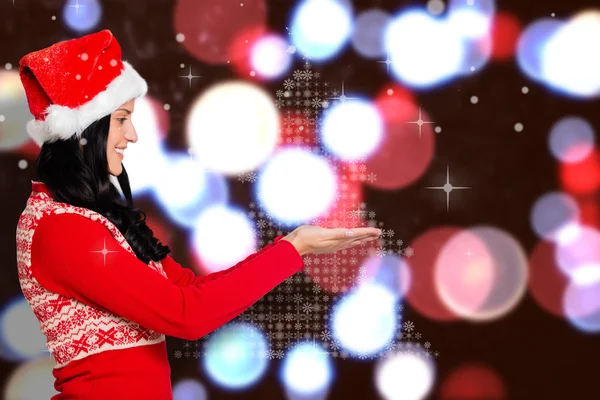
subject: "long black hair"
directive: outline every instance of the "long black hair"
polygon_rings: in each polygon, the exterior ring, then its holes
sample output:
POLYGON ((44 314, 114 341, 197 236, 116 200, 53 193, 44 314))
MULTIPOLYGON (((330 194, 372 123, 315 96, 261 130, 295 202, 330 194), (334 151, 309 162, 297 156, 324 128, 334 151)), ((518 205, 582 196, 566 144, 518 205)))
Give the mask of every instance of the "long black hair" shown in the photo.
POLYGON ((70 139, 44 143, 37 158, 36 171, 40 181, 46 185, 55 200, 78 207, 83 207, 97 212, 112 222, 124 236, 138 258, 147 264, 150 260, 161 261, 170 251, 169 247, 160 243, 146 223, 146 215, 142 210, 134 208, 128 176, 124 167, 117 179, 125 197, 125 202, 118 190, 109 179, 107 155, 107 142, 110 125, 110 114, 93 123, 82 132, 81 140, 74 134, 70 139))

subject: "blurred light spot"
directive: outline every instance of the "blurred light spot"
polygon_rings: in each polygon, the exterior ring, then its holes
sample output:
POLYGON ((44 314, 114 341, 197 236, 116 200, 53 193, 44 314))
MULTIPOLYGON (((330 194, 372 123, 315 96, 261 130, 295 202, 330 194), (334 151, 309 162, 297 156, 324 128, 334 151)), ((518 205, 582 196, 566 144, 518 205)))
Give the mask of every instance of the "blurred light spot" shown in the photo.
POLYGON ((18 167, 23 170, 27 168, 28 164, 27 160, 19 160, 18 163, 18 167))
POLYGON ((496 228, 490 227, 477 227, 456 235, 445 245, 437 261, 435 278, 440 297, 451 310, 465 318, 474 321, 487 321, 499 318, 513 309, 521 299, 526 290, 527 278, 526 256, 520 244, 510 235, 496 228))
POLYGON ((319 344, 307 343, 306 342, 296 344, 288 351, 281 366, 280 377, 284 386, 289 393, 288 398, 303 398, 308 395, 313 396, 327 391, 333 380, 334 366, 325 349, 319 344))
POLYGON ((429 0, 427 3, 427 8, 430 13, 437 16, 443 13, 445 9, 445 3, 441 0, 429 0))
POLYGON ((135 100, 135 108, 131 118, 138 134, 138 139, 136 143, 130 143, 127 148, 123 162, 129 178, 132 194, 135 197, 152 188, 156 177, 164 166, 164 158, 161 151, 161 137, 158 119, 153 103, 150 97, 147 95, 135 100))
POLYGON ((391 356, 379 360, 375 368, 375 385, 380 395, 387 400, 418 400, 425 399, 428 395, 433 387, 435 379, 435 367, 431 361, 420 351, 413 352, 399 352, 391 356))
POLYGON ((587 98, 600 95, 600 57, 593 44, 600 41, 600 11, 581 14, 567 23, 554 35, 547 41, 542 54, 542 74, 546 81, 553 87, 570 95, 587 98))
POLYGON ((365 271, 365 282, 377 284, 386 288, 395 296, 395 300, 399 301, 403 299, 406 293, 408 293, 410 286, 410 269, 406 260, 396 255, 385 255, 382 257, 376 256, 372 256, 366 259, 362 265, 365 271))
POLYGON ((594 131, 590 124, 582 118, 576 117, 566 117, 559 121, 552 127, 549 138, 549 146, 552 153, 557 159, 563 162, 572 163, 579 162, 588 157, 593 150, 595 144, 594 131))
POLYGON ((63 7, 63 18, 67 26, 71 29, 80 33, 84 33, 95 29, 101 19, 103 12, 101 4, 96 0, 68 0, 63 7))
POLYGON ((568 231, 565 231, 571 224, 579 222, 579 209, 575 200, 567 194, 559 192, 551 192, 544 195, 537 199, 532 208, 530 216, 530 221, 533 229, 539 237, 543 238, 549 241, 562 242, 568 239, 568 231))
POLYGON ((425 232, 412 241, 410 245, 414 250, 414 254, 410 259, 410 270, 411 284, 408 292, 406 298, 410 305, 427 318, 440 321, 449 321, 458 319, 457 315, 446 307, 446 306, 439 297, 435 282, 434 267, 438 259, 443 248, 449 240, 461 231, 458 227, 436 227, 425 232))
POLYGON ((515 55, 518 41, 521 34, 522 27, 520 22, 514 14, 507 12, 499 12, 494 17, 491 29, 491 34, 493 46, 492 51, 492 58, 496 60, 508 60, 515 55))
POLYGON ((478 98, 477 96, 472 96, 471 99, 470 98, 472 104, 477 104, 479 99, 478 98))
MULTIPOLYGON (((597 279, 584 285, 572 281, 567 288, 564 295, 564 307, 566 315, 571 324, 580 330, 589 333, 600 333, 600 280, 597 279)), ((595 268, 600 268, 597 264, 595 268)))
POLYGON ((174 12, 174 30, 178 32, 177 39, 190 54, 201 61, 210 64, 225 64, 229 62, 236 62, 248 56, 247 48, 240 48, 239 45, 258 32, 264 32, 267 16, 266 2, 262 0, 245 0, 244 7, 240 7, 238 2, 233 1, 217 2, 210 0, 178 0, 174 12), (189 41, 184 38, 191 38, 189 41))
POLYGON ((173 400, 208 400, 208 396, 207 392, 205 388, 200 382, 195 379, 189 378, 178 381, 174 386, 173 391, 173 400))
POLYGON ((331 58, 341 50, 349 39, 352 29, 352 10, 341 2, 333 0, 303 0, 294 13, 290 25, 292 29, 292 42, 300 53, 316 61, 322 61, 331 58))
POLYGON ((268 344, 262 332, 255 327, 247 324, 235 323, 230 323, 211 334, 205 345, 206 352, 202 361, 206 373, 215 383, 224 388, 235 390, 247 389, 260 381, 266 372, 268 365, 266 354, 268 350, 268 344))
POLYGON ((18 361, 29 360, 38 357, 46 352, 46 337, 40 332, 40 324, 29 304, 23 296, 18 296, 7 303, 2 311, 0 315, 0 356, 6 360, 11 361, 18 361))
POLYGON ((560 168, 560 178, 563 189, 571 193, 579 195, 595 193, 600 187, 600 152, 595 148, 593 152, 587 157, 579 162, 573 163, 561 163, 560 168))
POLYGON ((270 79, 278 77, 288 71, 291 65, 291 55, 287 52, 288 44, 284 39, 277 35, 266 35, 257 40, 252 47, 251 52, 251 64, 258 74, 263 77, 270 79))
POLYGON ((323 118, 321 133, 324 144, 329 151, 345 161, 352 161, 368 157, 376 150, 381 141, 383 133, 383 121, 378 109, 369 102, 360 100, 354 100, 335 104, 325 114, 323 118))
POLYGON ((390 16, 386 11, 379 9, 370 9, 359 14, 356 20, 351 40, 354 48, 361 55, 368 58, 385 57, 385 51, 383 37, 386 26, 390 20, 390 16))
POLYGON ((517 62, 521 70, 529 77, 536 80, 541 81, 543 77, 542 72, 542 54, 549 39, 563 26, 564 22, 550 18, 543 18, 531 24, 523 31, 517 44, 517 62))
POLYGON ((411 103, 383 98, 378 98, 376 104, 384 119, 384 132, 382 140, 377 149, 366 162, 368 171, 376 175, 378 179, 364 182, 370 186, 380 189, 394 190, 408 186, 420 178, 430 165, 434 152, 434 139, 432 122, 426 110, 417 107, 411 103), (389 103, 393 107, 388 107, 389 103))
POLYGON ((572 277, 577 270, 586 265, 596 265, 600 266, 600 232, 594 228, 586 226, 580 226, 575 237, 567 243, 560 243, 556 252, 556 261, 561 270, 568 276, 572 277))
POLYGON ((280 123, 278 113, 273 100, 264 90, 257 86, 242 82, 229 82, 216 85, 206 91, 194 103, 187 122, 187 137, 191 147, 208 170, 230 175, 248 172, 256 168, 268 158, 276 146, 280 123))
POLYGON ((541 240, 536 245, 529 256, 529 280, 528 285, 530 293, 539 306, 548 312, 556 316, 560 317, 564 316, 563 305, 563 295, 566 289, 568 281, 568 277, 560 270, 555 261, 555 254, 556 248, 555 244, 541 240))
POLYGON ((335 197, 338 179, 332 167, 327 160, 311 153, 310 151, 289 146, 278 150, 265 164, 258 177, 255 195, 260 206, 268 212, 272 218, 283 224, 295 225, 320 216, 331 207, 335 197))
POLYGON ((489 16, 470 6, 454 7, 446 18, 450 28, 463 37, 469 39, 481 38, 487 35, 490 30, 492 21, 490 20, 489 16))
POLYGON ((397 79, 409 86, 420 87, 425 87, 445 82, 457 73, 463 58, 463 49, 460 37, 443 22, 433 18, 424 11, 416 10, 402 12, 393 18, 386 28, 384 41, 386 50, 390 56, 392 71, 397 79))
POLYGON ((529 93, 529 88, 526 86, 525 85, 522 89, 522 93, 525 94, 529 93))
POLYGON ((30 138, 27 133, 25 127, 28 121, 34 118, 30 114, 28 103, 23 86, 20 79, 18 71, 0 71, 0 109, 3 113, 0 117, 0 152, 13 150, 27 142, 30 138))
POLYGON ((504 384, 498 373, 488 366, 477 363, 471 363, 455 368, 444 380, 440 389, 440 400, 476 400, 480 399, 493 400, 503 400, 507 399, 506 389, 504 384))
MULTIPOLYGON (((54 388, 55 379, 53 375, 54 361, 51 357, 44 356, 34 360, 19 364, 10 374, 4 388, 3 400, 36 400, 49 399, 59 394, 54 388)), ((37 329, 39 332, 39 325, 37 329)))
POLYGON ((155 178, 154 191, 157 200, 172 221, 183 227, 194 228, 196 224, 196 220, 205 207, 218 203, 226 203, 229 198, 229 192, 226 180, 219 174, 206 172, 199 161, 184 154, 175 154, 167 153, 165 157, 164 167, 158 172, 155 178))
POLYGON ((255 240, 253 227, 251 222, 243 211, 220 204, 215 204, 204 208, 196 220, 196 224, 192 239, 193 247, 203 265, 211 272, 220 271, 230 267, 255 252, 255 240))
POLYGON ((334 307, 331 318, 331 324, 332 336, 340 342, 342 348, 349 352, 351 356, 372 356, 384 349, 387 343, 393 339, 397 329, 396 303, 394 294, 385 287, 374 283, 368 283, 360 286, 355 290, 345 295, 334 307))
POLYGON ((516 123, 514 126, 514 128, 516 132, 522 132, 524 127, 522 123, 516 123))

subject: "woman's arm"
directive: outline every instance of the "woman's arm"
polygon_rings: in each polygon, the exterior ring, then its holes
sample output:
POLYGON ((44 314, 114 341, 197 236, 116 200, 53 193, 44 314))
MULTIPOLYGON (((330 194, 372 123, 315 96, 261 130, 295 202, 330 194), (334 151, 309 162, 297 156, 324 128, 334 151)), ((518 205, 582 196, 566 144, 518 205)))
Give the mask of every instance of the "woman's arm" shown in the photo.
MULTIPOLYGON (((161 262, 163 269, 172 283, 178 286, 187 286, 195 282, 211 281, 219 278, 233 271, 238 266, 234 266, 224 270, 205 275, 196 275, 191 269, 183 267, 171 257, 168 254, 161 262)), ((272 247, 280 240, 284 237, 282 236, 277 236, 273 241, 258 251, 248 256, 243 262, 248 262, 263 252, 272 247)))
MULTIPOLYGON (((45 216, 41 219, 32 238, 32 273, 39 283, 50 291, 74 298, 89 305, 101 307, 142 326, 167 335, 190 340, 197 340, 240 314, 280 283, 304 268, 302 257, 289 241, 281 240, 254 254, 232 267, 213 276, 208 275, 199 279, 190 279, 191 284, 179 286, 173 281, 164 277, 121 247, 103 225, 77 214, 68 213, 45 216), (105 247, 108 252, 102 252, 105 247)), ((182 275, 174 280, 181 283, 187 278, 182 275)))

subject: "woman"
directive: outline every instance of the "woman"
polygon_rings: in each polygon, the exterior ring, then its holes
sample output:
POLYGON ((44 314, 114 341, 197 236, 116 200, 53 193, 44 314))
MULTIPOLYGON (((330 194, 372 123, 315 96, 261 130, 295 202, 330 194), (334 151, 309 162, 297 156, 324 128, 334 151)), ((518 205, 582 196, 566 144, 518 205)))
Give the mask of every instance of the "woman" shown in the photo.
POLYGON ((171 399, 170 371, 164 335, 195 341, 236 317, 285 279, 303 270, 303 254, 332 252, 377 238, 380 231, 374 228, 326 229, 314 226, 301 226, 286 236, 279 236, 270 244, 228 269, 205 276, 197 276, 190 270, 182 267, 169 256, 170 249, 159 242, 145 222, 145 214, 133 206, 127 174, 121 163, 126 148, 137 141, 137 133, 131 121, 136 99, 147 92, 147 84, 129 64, 121 60, 121 48, 109 30, 105 30, 75 40, 65 41, 27 55, 20 60, 20 73, 34 120, 28 123, 27 131, 41 147, 37 163, 38 181, 32 181, 32 192, 17 226, 17 254, 20 285, 47 338, 47 346, 55 361, 55 399, 171 399), (117 178, 125 200, 110 180, 117 178))

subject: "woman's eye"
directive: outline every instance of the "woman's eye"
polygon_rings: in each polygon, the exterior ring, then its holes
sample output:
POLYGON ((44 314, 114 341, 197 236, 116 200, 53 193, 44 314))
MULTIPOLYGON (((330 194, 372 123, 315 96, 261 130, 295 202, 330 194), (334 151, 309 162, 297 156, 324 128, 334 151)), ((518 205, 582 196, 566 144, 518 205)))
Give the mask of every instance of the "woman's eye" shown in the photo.
POLYGON ((126 118, 118 118, 118 120, 122 123, 128 119, 126 118))

